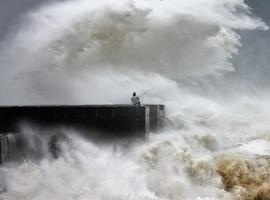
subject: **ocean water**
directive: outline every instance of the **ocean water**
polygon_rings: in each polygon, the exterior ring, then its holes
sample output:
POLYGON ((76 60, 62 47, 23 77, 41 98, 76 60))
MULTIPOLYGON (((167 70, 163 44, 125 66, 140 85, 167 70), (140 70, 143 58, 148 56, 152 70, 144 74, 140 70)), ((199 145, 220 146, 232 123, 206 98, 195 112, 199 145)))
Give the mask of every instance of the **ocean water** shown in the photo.
POLYGON ((43 155, 41 159, 26 159, 19 163, 9 163, 0 167, 0 200, 43 200, 47 199, 68 200, 208 200, 216 199, 236 200, 259 200, 270 199, 270 118, 269 95, 263 90, 254 86, 252 90, 237 78, 237 66, 233 66, 233 60, 242 45, 238 31, 268 30, 267 25, 253 14, 243 0, 162 0, 134 0, 104 1, 72 0, 45 4, 25 14, 21 21, 0 44, 0 104, 5 105, 54 104, 110 104, 129 103, 132 92, 142 93, 149 88, 154 88, 141 99, 142 103, 160 103, 166 105, 166 115, 172 124, 157 134, 151 133, 148 141, 132 144, 127 148, 116 148, 112 145, 99 145, 81 137, 77 130, 61 129, 70 140, 61 142, 62 152, 58 159, 53 159, 46 146, 47 138, 41 138, 45 143, 37 145, 34 138, 39 138, 38 131, 35 127, 26 127, 21 131, 28 139, 32 150, 43 155))

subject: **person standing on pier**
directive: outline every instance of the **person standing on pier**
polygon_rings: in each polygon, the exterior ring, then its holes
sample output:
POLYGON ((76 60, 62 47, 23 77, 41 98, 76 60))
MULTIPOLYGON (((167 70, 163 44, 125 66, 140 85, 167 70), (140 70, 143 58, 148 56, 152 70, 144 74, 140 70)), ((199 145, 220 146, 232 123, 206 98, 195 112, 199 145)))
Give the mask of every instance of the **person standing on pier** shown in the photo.
POLYGON ((141 106, 139 97, 136 95, 136 92, 134 92, 131 99, 133 105, 136 106, 141 106))

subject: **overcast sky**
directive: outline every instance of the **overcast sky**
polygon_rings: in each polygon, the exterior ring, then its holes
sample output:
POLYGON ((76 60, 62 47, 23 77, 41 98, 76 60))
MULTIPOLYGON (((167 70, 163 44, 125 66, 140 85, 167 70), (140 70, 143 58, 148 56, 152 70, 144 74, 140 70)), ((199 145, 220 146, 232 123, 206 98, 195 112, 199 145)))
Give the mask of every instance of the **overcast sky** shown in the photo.
POLYGON ((29 10, 33 9, 38 6, 44 3, 46 3, 52 1, 62 1, 60 0, 0 0, 0 40, 5 35, 10 27, 11 26, 19 19, 21 15, 29 10))

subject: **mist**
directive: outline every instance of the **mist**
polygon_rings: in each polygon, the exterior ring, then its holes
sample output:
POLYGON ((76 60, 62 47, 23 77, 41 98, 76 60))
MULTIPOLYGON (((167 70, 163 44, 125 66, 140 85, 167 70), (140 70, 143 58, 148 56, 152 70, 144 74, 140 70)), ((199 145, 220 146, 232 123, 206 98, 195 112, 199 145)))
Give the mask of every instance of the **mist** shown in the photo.
MULTIPOLYGON (((269 4, 247 2, 240 0, 223 0, 215 1, 203 0, 133 1, 123 0, 115 2, 102 0, 97 2, 79 1, 47 1, 41 4, 33 1, 20 12, 16 14, 6 14, 5 27, 6 31, 1 32, 0 57, 0 105, 62 104, 130 104, 130 95, 135 91, 140 94, 152 87, 153 89, 141 99, 142 104, 165 104, 167 118, 173 124, 157 134, 151 133, 148 141, 131 144, 128 149, 116 149, 111 145, 98 145, 81 137, 78 130, 63 130, 71 142, 62 144, 63 154, 57 159, 52 159, 45 148, 40 149, 34 142, 34 150, 42 152, 44 158, 37 160, 25 159, 23 163, 12 163, 1 168, 0 179, 5 190, 0 193, 0 198, 7 199, 95 199, 99 200, 114 199, 163 200, 202 199, 252 199, 269 198, 269 143, 269 119, 268 54, 269 28, 262 18, 268 19, 260 6, 269 4), (256 12, 262 12, 260 17, 256 12)), ((31 126, 21 131, 31 144, 38 132, 31 126)))
POLYGON ((1 44, 1 94, 1 104, 35 104, 62 103, 66 104, 95 103, 124 103, 128 94, 133 90, 142 91, 152 87, 157 87, 161 81, 174 85, 183 82, 193 83, 199 80, 207 81, 208 77, 221 77, 226 73, 235 71, 232 61, 241 45, 240 37, 234 30, 249 30, 258 29, 265 30, 269 28, 259 19, 249 15, 249 9, 242 1, 236 2, 225 1, 218 3, 200 1, 196 3, 178 2, 161 2, 153 1, 147 3, 139 1, 131 3, 124 1, 118 4, 101 2, 93 4, 86 1, 50 3, 26 14, 16 28, 1 44), (101 91, 101 94, 91 93, 96 90, 101 91), (117 90, 123 91, 123 95, 117 94, 117 90))

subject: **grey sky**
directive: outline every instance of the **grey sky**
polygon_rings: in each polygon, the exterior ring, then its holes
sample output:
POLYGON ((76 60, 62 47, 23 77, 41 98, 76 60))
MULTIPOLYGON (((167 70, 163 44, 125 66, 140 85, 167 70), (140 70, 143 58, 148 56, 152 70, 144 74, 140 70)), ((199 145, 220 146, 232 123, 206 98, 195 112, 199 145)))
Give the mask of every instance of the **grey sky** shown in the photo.
POLYGON ((1 40, 11 26, 15 24, 22 14, 28 11, 37 7, 42 4, 52 1, 62 1, 60 0, 1 0, 0 3, 0 40, 1 40))
MULTIPOLYGON (((270 56, 269 58, 270 52, 270 30, 266 31, 254 30, 256 31, 248 31, 240 32, 241 37, 241 41, 243 45, 240 49, 239 55, 235 57, 234 62, 237 74, 237 77, 242 79, 248 82, 261 87, 269 87, 270 83, 269 79, 270 73, 270 56)), ((269 27, 270 25, 270 0, 248 0, 247 3, 253 10, 255 14, 264 20, 269 27)))
POLYGON ((256 14, 257 15, 261 17, 267 24, 270 24, 270 11, 269 13, 270 5, 270 1, 268 0, 246 0, 246 2, 252 9, 253 7, 253 9, 256 14))

